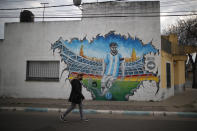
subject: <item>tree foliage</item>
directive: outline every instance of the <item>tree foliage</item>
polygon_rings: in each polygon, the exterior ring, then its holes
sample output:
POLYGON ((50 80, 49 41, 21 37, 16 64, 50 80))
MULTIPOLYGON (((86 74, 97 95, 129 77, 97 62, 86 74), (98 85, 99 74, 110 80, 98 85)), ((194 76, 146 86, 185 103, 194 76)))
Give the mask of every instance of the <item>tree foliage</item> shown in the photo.
POLYGON ((23 10, 20 14, 20 22, 34 22, 34 15, 31 11, 27 10, 23 10))
POLYGON ((188 17, 185 17, 181 19, 180 18, 178 19, 176 24, 172 25, 170 25, 166 30, 165 28, 164 33, 165 35, 172 34, 177 34, 178 38, 179 44, 184 45, 188 45, 197 46, 197 16, 192 16, 188 17))

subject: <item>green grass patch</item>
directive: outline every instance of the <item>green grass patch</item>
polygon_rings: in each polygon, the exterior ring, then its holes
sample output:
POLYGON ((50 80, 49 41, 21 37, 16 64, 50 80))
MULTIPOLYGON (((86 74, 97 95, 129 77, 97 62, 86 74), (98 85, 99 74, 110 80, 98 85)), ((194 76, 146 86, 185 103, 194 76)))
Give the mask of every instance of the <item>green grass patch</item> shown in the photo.
MULTIPOLYGON (((114 82, 112 86, 109 90, 108 92, 112 94, 112 98, 109 100, 118 101, 125 101, 127 100, 126 95, 131 94, 131 91, 136 88, 138 87, 136 86, 138 86, 140 82, 126 81, 120 81, 118 80, 114 82)), ((88 88, 88 90, 92 92, 95 100, 108 100, 105 95, 103 96, 101 96, 101 80, 92 80, 84 79, 83 81, 84 85, 88 88)))

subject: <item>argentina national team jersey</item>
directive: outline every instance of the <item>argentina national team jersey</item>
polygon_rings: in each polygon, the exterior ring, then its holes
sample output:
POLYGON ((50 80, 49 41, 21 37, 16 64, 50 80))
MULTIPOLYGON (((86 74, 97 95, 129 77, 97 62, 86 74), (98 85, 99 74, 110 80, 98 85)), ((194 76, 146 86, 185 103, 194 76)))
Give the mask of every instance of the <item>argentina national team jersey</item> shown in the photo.
POLYGON ((105 71, 105 75, 109 75, 114 77, 118 77, 120 62, 120 58, 122 58, 122 57, 118 52, 118 54, 114 56, 110 54, 107 54, 107 55, 104 61, 107 66, 105 71))

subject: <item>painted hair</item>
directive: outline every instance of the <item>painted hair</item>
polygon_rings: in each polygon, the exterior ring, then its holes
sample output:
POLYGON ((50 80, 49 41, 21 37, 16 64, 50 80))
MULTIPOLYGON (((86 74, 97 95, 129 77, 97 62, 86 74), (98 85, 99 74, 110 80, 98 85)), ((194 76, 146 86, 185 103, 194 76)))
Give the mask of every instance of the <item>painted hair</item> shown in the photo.
POLYGON ((113 42, 110 43, 110 48, 112 46, 116 46, 117 47, 118 46, 117 43, 113 42))
POLYGON ((77 77, 83 76, 84 74, 83 73, 79 73, 78 75, 77 73, 77 77))

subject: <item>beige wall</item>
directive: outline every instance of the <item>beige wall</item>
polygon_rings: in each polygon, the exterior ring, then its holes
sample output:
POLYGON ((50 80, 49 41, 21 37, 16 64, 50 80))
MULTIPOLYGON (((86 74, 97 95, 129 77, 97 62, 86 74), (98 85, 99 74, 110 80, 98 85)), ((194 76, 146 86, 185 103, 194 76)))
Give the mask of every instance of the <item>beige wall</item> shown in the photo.
POLYGON ((174 83, 176 85, 184 84, 185 82, 185 61, 176 61, 175 64, 175 69, 174 67, 175 72, 174 83))
POLYGON ((185 56, 178 56, 180 57, 179 59, 175 58, 174 59, 175 63, 174 67, 175 65, 175 78, 174 76, 175 83, 174 87, 175 89, 175 93, 183 92, 185 89, 185 81, 186 83, 185 76, 185 61, 187 57, 185 56))

